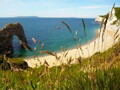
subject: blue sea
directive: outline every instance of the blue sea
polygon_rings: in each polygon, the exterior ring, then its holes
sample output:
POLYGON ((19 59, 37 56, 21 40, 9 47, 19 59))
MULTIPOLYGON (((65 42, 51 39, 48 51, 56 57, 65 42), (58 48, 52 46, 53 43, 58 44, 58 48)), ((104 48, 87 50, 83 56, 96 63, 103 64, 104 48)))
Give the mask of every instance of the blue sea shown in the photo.
POLYGON ((70 32, 65 25, 60 22, 63 21, 67 23, 70 27, 73 33, 74 38, 78 38, 77 39, 76 41, 78 45, 82 45, 86 43, 86 38, 87 40, 87 42, 93 40, 96 36, 96 31, 99 27, 99 23, 96 23, 94 18, 84 18, 85 23, 86 25, 86 29, 87 37, 85 38, 84 30, 83 27, 82 23, 81 18, 48 18, 30 17, 17 17, 13 18, 0 18, 0 31, 6 24, 13 23, 18 23, 22 24, 24 31, 29 45, 33 50, 35 46, 37 49, 37 50, 33 52, 25 50, 26 49, 22 48, 20 44, 18 38, 17 40, 17 36, 14 36, 13 43, 14 51, 12 55, 12 56, 17 57, 31 57, 37 54, 37 55, 41 55, 39 53, 41 50, 47 50, 53 52, 57 52, 62 51, 61 48, 63 48, 67 50, 76 47, 75 41, 74 41, 72 36, 70 32), (32 38, 35 38, 36 40, 42 42, 39 44, 35 44, 32 40, 32 38), (44 48, 42 49, 41 46, 42 43, 44 43, 44 48), (59 26, 62 28, 55 28, 59 26), (77 36, 76 34, 76 30, 78 34, 77 36))

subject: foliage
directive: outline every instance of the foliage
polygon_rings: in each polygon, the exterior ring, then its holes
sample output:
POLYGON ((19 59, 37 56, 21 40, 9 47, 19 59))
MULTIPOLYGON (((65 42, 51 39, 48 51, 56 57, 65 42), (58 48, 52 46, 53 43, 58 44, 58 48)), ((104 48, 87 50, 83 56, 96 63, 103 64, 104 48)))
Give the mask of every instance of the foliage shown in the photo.
POLYGON ((115 14, 118 20, 119 19, 120 21, 120 8, 118 7, 113 8, 115 9, 115 14))

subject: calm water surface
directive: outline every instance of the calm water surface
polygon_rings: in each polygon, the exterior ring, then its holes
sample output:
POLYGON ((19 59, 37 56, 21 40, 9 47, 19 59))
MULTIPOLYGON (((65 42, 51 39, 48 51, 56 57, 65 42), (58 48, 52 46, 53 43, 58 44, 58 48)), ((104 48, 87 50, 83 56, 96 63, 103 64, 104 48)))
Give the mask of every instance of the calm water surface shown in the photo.
MULTIPOLYGON (((74 48, 75 47, 75 43, 70 32, 69 31, 65 26, 65 25, 60 22, 63 21, 67 23, 71 28, 74 35, 74 36, 76 35, 76 31, 78 31, 78 36, 75 36, 80 40, 77 40, 78 45, 87 43, 86 42, 85 37, 81 20, 81 18, 34 18, 28 17, 30 18, 25 17, 27 18, 0 18, 0 30, 7 24, 11 23, 15 23, 17 22, 21 23, 24 29, 27 40, 29 45, 34 49, 35 46, 37 49, 38 50, 34 53, 35 52, 26 51, 25 49, 21 48, 19 41, 16 36, 12 37, 14 38, 13 41, 14 51, 13 56, 18 57, 16 56, 26 57, 30 57, 35 55, 35 53, 37 53, 42 50, 41 48, 41 44, 34 44, 32 40, 32 38, 36 38, 37 41, 39 41, 45 45, 44 50, 48 50, 52 52, 56 52, 61 51, 61 47, 68 49, 74 48), (55 28, 58 26, 62 27, 59 29, 55 28)), ((96 30, 99 28, 99 24, 95 22, 95 19, 83 19, 85 20, 87 36, 87 40, 89 41, 94 39, 96 34, 96 30)), ((39 53, 38 55, 40 55, 39 53)))

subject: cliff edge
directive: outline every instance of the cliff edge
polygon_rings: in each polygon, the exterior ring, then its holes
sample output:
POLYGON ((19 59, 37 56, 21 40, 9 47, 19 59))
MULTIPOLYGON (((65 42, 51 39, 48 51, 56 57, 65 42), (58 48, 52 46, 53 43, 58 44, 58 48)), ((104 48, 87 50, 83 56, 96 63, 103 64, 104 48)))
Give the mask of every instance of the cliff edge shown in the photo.
MULTIPOLYGON (((120 7, 114 7, 112 11, 107 14, 109 15, 107 23, 106 28, 110 30, 118 30, 120 27, 120 7)), ((102 23, 103 19, 107 16, 105 15, 100 15, 94 20, 97 22, 102 23)), ((120 33, 120 30, 119 31, 120 33)))

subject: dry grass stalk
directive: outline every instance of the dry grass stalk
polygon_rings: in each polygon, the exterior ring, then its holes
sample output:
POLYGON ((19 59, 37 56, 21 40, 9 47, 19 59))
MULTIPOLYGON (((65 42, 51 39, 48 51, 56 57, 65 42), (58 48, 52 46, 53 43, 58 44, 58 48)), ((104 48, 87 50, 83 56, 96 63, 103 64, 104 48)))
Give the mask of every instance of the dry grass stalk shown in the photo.
POLYGON ((110 13, 110 19, 112 17, 112 13, 115 6, 115 3, 114 3, 110 13))
POLYGON ((37 42, 35 38, 32 38, 33 42, 36 43, 37 42))
POLYGON ((66 50, 67 49, 64 49, 61 45, 61 49, 64 53, 66 50))
POLYGON ((63 21, 62 22, 68 29, 72 34, 72 31, 69 25, 63 21))
POLYGON ((103 18, 101 24, 100 23, 100 27, 99 38, 102 31, 103 24, 105 20, 105 18, 103 18))
POLYGON ((115 32, 114 37, 114 39, 117 34, 119 30, 119 29, 115 32))
POLYGON ((44 47, 44 43, 43 42, 41 46, 43 50, 44 47))
POLYGON ((32 51, 31 47, 26 44, 27 43, 22 43, 23 47, 27 50, 32 51))
POLYGON ((48 67, 49 67, 49 65, 47 61, 45 59, 44 65, 48 67))
MULTIPOLYGON (((86 28, 84 20, 82 18, 83 29, 84 27, 84 33, 86 41, 87 44, 87 37, 85 36, 87 36, 86 32, 86 28)), ((89 51, 87 46, 88 56, 90 56, 89 51)))
POLYGON ((116 40, 119 36, 118 34, 114 39, 115 42, 116 40))
POLYGON ((98 46, 97 44, 98 48, 98 52, 99 50, 99 48, 100 36, 102 32, 103 27, 105 19, 106 18, 103 18, 101 23, 100 26, 100 31, 98 35, 99 35, 98 46))
POLYGON ((60 57, 58 57, 56 53, 54 55, 52 52, 48 51, 40 51, 40 54, 46 54, 51 55, 56 57, 56 59, 60 59, 60 57))
MULTIPOLYGON (((107 23, 109 16, 109 12, 102 20, 100 27, 99 39, 98 44, 98 49, 99 51, 99 46, 100 38, 100 34, 102 34, 102 42, 104 42, 104 35, 106 28, 107 23)), ((113 9, 115 5, 115 2, 112 8, 111 13, 110 19, 111 18, 113 9)), ((103 45, 102 44, 102 46, 103 46, 103 45)))
POLYGON ((71 56, 68 60, 68 65, 70 65, 73 60, 71 56))
POLYGON ((48 54, 54 56, 56 55, 49 51, 40 51, 40 54, 48 54))
MULTIPOLYGON (((62 22, 68 29, 72 35, 73 40, 74 40, 76 47, 78 50, 78 46, 76 41, 77 39, 78 38, 74 37, 74 34, 73 34, 71 29, 69 25, 63 21, 62 22)), ((75 33, 78 34, 78 32, 75 33)))
POLYGON ((66 57, 68 55, 68 51, 64 56, 66 57))
POLYGON ((34 51, 38 50, 36 49, 38 48, 34 47, 34 51))
POLYGON ((80 65, 82 63, 81 58, 80 56, 78 59, 77 57, 77 59, 80 65))
POLYGON ((82 20, 84 31, 85 37, 87 35, 86 32, 86 28, 84 20, 82 18, 82 20))
POLYGON ((109 12, 105 17, 105 20, 103 24, 104 25, 102 35, 102 42, 104 42, 104 36, 106 29, 107 24, 109 16, 109 12))
POLYGON ((83 51, 81 47, 82 46, 77 47, 81 50, 83 56, 83 51))
POLYGON ((78 35, 78 31, 76 30, 75 34, 78 35))
POLYGON ((102 43, 104 40, 104 38, 103 38, 106 28, 107 23, 109 18, 111 18, 112 14, 115 4, 114 2, 112 9, 111 8, 111 13, 109 15, 109 13, 105 16, 105 20, 103 24, 104 26, 102 36, 102 43))

